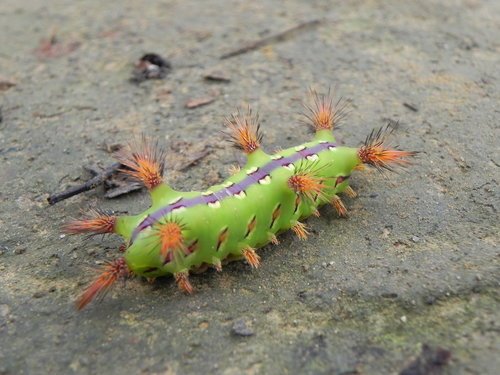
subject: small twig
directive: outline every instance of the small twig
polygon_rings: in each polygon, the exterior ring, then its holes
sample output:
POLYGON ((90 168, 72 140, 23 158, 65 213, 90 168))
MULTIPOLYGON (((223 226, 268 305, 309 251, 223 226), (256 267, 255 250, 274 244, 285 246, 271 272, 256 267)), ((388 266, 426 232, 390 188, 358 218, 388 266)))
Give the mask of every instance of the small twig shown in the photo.
POLYGON ((262 47, 270 44, 284 41, 295 35, 297 32, 302 31, 318 26, 324 20, 318 19, 314 20, 308 21, 299 24, 282 32, 269 36, 247 44, 235 50, 229 52, 220 56, 221 60, 229 58, 252 51, 258 49, 262 47))
POLYGON ((415 105, 405 102, 404 101, 403 106, 404 106, 414 112, 418 112, 418 108, 415 105))
POLYGON ((122 167, 121 163, 114 163, 92 178, 83 184, 76 186, 70 188, 62 192, 58 193, 51 194, 47 199, 49 204, 52 205, 56 203, 71 197, 78 194, 91 190, 95 188, 101 184, 113 174, 118 171, 119 168, 122 167))

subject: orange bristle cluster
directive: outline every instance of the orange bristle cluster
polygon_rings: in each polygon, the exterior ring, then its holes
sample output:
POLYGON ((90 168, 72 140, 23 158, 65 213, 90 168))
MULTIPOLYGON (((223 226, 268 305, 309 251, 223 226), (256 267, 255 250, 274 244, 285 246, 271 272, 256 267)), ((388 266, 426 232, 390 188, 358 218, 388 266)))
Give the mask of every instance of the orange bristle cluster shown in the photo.
POLYGON ((305 107, 309 113, 304 114, 316 131, 323 130, 331 130, 338 126, 342 119, 346 117, 348 103, 341 98, 334 102, 333 96, 329 89, 327 95, 319 94, 315 91, 311 89, 311 93, 313 97, 313 106, 305 105, 305 107))
POLYGON ((407 158, 416 156, 417 152, 411 151, 404 151, 396 149, 390 149, 385 144, 387 139, 398 126, 389 124, 385 128, 383 127, 377 130, 373 130, 366 139, 364 144, 358 151, 358 156, 363 163, 373 166, 380 170, 393 170, 394 166, 404 167, 412 163, 407 158))
POLYGON ((324 182, 325 182, 326 178, 317 177, 310 173, 306 172, 300 172, 291 176, 288 180, 288 186, 292 189, 298 194, 302 195, 311 201, 315 201, 316 197, 325 198, 325 190, 327 187, 324 182))
POLYGON ((78 310, 82 309, 89 303, 98 296, 104 295, 107 291, 119 278, 123 278, 129 276, 130 273, 125 262, 124 258, 121 258, 105 265, 102 272, 99 276, 85 291, 76 301, 76 306, 78 310))
POLYGON ((74 220, 68 223, 64 224, 62 229, 65 233, 70 234, 80 234, 84 233, 99 234, 113 233, 116 221, 116 216, 108 214, 104 211, 97 209, 91 209, 84 219, 74 220))
POLYGON ((243 250, 243 255, 246 260, 251 267, 254 268, 258 268, 260 264, 260 256, 256 253, 254 249, 250 247, 248 247, 243 250))
POLYGON ((152 142, 143 135, 140 140, 135 143, 130 145, 126 148, 123 148, 115 154, 117 160, 127 168, 121 171, 142 182, 150 190, 159 185, 163 182, 163 174, 165 163, 165 150, 159 146, 157 142, 152 142))
POLYGON ((336 195, 332 198, 331 203, 336 210, 339 216, 344 218, 347 217, 347 210, 344 204, 340 198, 336 195))
POLYGON ((251 110, 249 108, 246 114, 242 115, 239 111, 237 115, 231 115, 231 117, 225 119, 225 123, 229 130, 228 135, 235 147, 239 148, 248 154, 252 153, 259 148, 263 136, 260 130, 259 118, 257 114, 253 115, 251 110))
POLYGON ((174 277, 179 288, 184 292, 188 294, 192 294, 193 293, 193 289, 192 285, 189 280, 189 273, 187 272, 180 272, 174 274, 174 277))
POLYGON ((306 240, 309 234, 310 234, 308 230, 306 225, 300 222, 296 222, 291 228, 293 230, 300 240, 306 240))
POLYGON ((162 258, 165 262, 169 262, 173 259, 173 255, 175 250, 181 250, 187 254, 188 250, 184 243, 184 240, 182 232, 183 228, 181 224, 173 221, 169 221, 158 224, 155 229, 160 240, 161 249, 160 251, 162 258))

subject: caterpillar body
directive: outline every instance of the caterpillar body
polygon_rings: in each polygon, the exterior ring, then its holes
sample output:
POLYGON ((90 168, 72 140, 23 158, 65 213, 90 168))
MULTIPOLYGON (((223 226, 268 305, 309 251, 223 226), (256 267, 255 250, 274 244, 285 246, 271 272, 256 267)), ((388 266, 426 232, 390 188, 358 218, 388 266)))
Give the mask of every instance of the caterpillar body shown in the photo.
POLYGON ((124 238, 124 256, 105 265, 101 273, 76 301, 77 308, 81 309, 121 278, 139 275, 150 280, 160 276, 173 275, 182 290, 190 294, 193 289, 188 277, 190 272, 212 267, 220 271, 225 260, 245 259, 251 267, 258 268, 260 259, 255 250, 269 243, 277 244, 279 233, 292 229, 301 241, 307 238, 309 228, 301 221, 312 215, 319 215, 318 207, 332 203, 340 216, 346 216, 347 211, 338 194, 357 195, 349 185, 349 179, 353 171, 366 165, 390 170, 395 166, 406 166, 415 152, 387 148, 387 136, 393 131, 389 126, 372 132, 360 148, 342 147, 337 144, 332 130, 345 115, 345 102, 332 100, 331 96, 314 94, 314 105, 309 108, 308 118, 316 131, 312 141, 269 155, 260 148, 262 137, 257 116, 250 111, 227 118, 226 124, 233 143, 247 154, 246 165, 222 183, 200 192, 180 192, 171 188, 163 179, 165 151, 145 137, 115 155, 124 167, 123 171, 144 183, 151 195, 151 207, 139 215, 118 217, 95 209, 87 217, 67 223, 63 229, 68 233, 116 233, 124 238))

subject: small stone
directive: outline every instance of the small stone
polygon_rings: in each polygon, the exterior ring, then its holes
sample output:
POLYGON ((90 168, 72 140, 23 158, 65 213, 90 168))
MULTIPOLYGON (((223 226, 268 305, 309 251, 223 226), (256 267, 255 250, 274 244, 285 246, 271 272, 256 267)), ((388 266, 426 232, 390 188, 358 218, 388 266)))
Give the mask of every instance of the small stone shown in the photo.
POLYGON ((242 318, 236 320, 233 324, 232 329, 231 331, 233 335, 239 336, 246 337, 254 335, 254 332, 247 322, 242 318))
POLYGON ((411 241, 412 239, 412 242, 416 243, 420 242, 420 238, 417 236, 412 236, 411 241))
POLYGON ((322 262, 322 265, 323 267, 327 267, 327 263, 326 262, 322 262))
POLYGON ((425 301, 426 304, 428 305, 432 305, 436 303, 436 298, 433 296, 428 296, 425 301))
POLYGON ((18 248, 14 249, 14 254, 18 255, 22 254, 26 252, 26 248, 22 247, 16 247, 18 248))
POLYGON ((0 317, 6 317, 10 312, 10 308, 7 304, 3 304, 1 305, 0 306, 0 317))
POLYGON ((403 316, 400 317, 400 320, 404 323, 408 322, 407 321, 407 317, 403 315, 403 316))
POLYGON ((41 298, 45 296, 46 294, 46 292, 44 291, 38 291, 33 294, 33 298, 41 298))

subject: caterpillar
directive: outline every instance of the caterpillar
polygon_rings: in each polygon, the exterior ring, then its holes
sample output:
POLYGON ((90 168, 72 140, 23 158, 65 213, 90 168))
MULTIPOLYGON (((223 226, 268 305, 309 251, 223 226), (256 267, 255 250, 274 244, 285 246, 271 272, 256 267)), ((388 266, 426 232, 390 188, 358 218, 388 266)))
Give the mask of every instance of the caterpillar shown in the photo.
POLYGON ((209 267, 221 271, 223 262, 244 259, 253 268, 259 267, 260 257, 255 250, 270 243, 279 244, 278 234, 291 229, 301 241, 307 238, 309 229, 303 220, 312 215, 319 216, 318 208, 330 203, 342 218, 348 214, 339 194, 355 197, 356 193, 349 184, 352 172, 370 166, 383 171, 409 165, 416 152, 401 150, 397 147, 389 148, 387 139, 395 127, 387 126, 371 132, 360 147, 343 147, 336 142, 333 131, 346 115, 347 102, 343 100, 334 101, 331 94, 323 95, 313 92, 313 104, 306 106, 306 119, 316 133, 310 142, 269 155, 261 149, 262 135, 258 116, 251 111, 240 112, 225 119, 228 136, 234 145, 247 155, 246 165, 223 182, 204 191, 182 192, 175 190, 164 181, 165 151, 160 145, 144 136, 116 153, 116 158, 123 166, 122 172, 143 183, 150 193, 152 206, 139 215, 119 216, 99 210, 93 210, 84 218, 68 222, 63 229, 68 234, 118 234, 124 239, 123 256, 104 265, 99 275, 84 291, 76 301, 76 309, 82 309, 98 296, 102 296, 117 280, 134 276, 153 280, 158 277, 172 274, 180 289, 187 293, 194 292, 189 277, 190 272, 201 271, 209 267))

